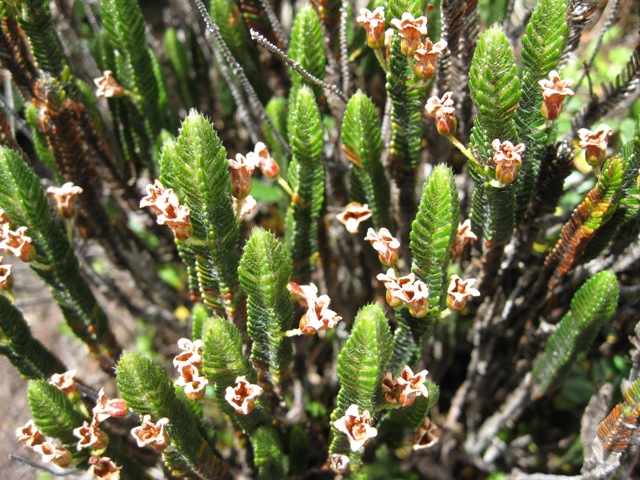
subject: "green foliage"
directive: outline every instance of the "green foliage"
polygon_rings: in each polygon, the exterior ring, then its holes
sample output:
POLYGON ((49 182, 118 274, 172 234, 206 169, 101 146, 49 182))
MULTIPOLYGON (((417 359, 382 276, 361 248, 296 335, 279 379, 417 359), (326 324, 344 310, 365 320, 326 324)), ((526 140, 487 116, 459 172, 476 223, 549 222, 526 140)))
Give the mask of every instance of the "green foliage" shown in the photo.
MULTIPOLYGON (((494 139, 515 143, 518 138, 513 117, 521 95, 520 82, 517 76, 514 56, 508 39, 500 27, 492 27, 483 34, 478 42, 474 55, 469 76, 470 95, 478 111, 472 131, 470 145, 473 152, 477 152, 482 162, 486 162, 494 154, 491 144, 494 139)), ((515 202, 516 184, 498 186, 488 182, 478 186, 486 180, 472 171, 478 192, 474 193, 471 217, 476 232, 484 231, 485 240, 497 244, 506 242, 511 236, 515 227, 515 202)))
POLYGON ((68 369, 51 352, 32 336, 31 331, 19 310, 5 296, 0 296, 0 354, 4 355, 18 370, 24 378, 35 379, 45 379, 56 373, 62 373, 68 369))
POLYGON ((346 454, 356 461, 361 455, 363 451, 351 452, 345 435, 334 428, 333 423, 343 416, 350 405, 354 404, 358 406, 360 413, 367 411, 373 416, 375 407, 381 394, 381 382, 391 355, 392 341, 390 330, 383 310, 378 305, 369 305, 362 308, 356 317, 352 330, 346 343, 338 355, 338 376, 341 386, 337 400, 337 405, 331 415, 333 438, 330 449, 330 454, 346 454))
POLYGON ((320 114, 312 92, 308 87, 302 87, 297 94, 294 108, 290 112, 288 126, 289 140, 293 155, 288 171, 288 184, 294 193, 287 214, 287 225, 285 244, 290 253, 296 275, 304 275, 313 270, 313 264, 318 248, 318 223, 324 200, 324 189, 325 173, 323 161, 323 144, 320 114))
POLYGON ((68 325, 99 359, 106 370, 112 367, 119 352, 119 348, 109 328, 106 315, 96 300, 90 288, 80 273, 77 258, 63 231, 49 212, 49 203, 38 178, 28 165, 14 152, 6 148, 0 148, 0 205, 6 212, 15 227, 26 226, 36 252, 36 258, 30 265, 34 271, 50 285, 53 294, 64 315, 68 325))
POLYGON ((566 373, 576 359, 586 351, 593 341, 600 328, 615 312, 618 299, 618 285, 615 275, 609 271, 602 271, 590 279, 577 291, 572 300, 570 309, 560 322, 557 328, 548 340, 544 352, 536 361, 532 371, 532 375, 537 395, 544 395, 552 384, 566 373))
POLYGON ((227 477, 228 466, 221 460, 215 450, 199 432, 196 419, 183 402, 177 397, 172 383, 165 371, 146 357, 128 351, 121 356, 116 372, 118 388, 130 409, 142 415, 150 415, 155 423, 162 418, 168 418, 171 422, 166 426, 172 447, 182 458, 183 462, 200 475, 215 479, 227 477))
POLYGON ((245 247, 239 270, 240 283, 247 295, 247 330, 253 342, 252 351, 252 361, 257 369, 269 373, 274 383, 279 384, 283 375, 285 375, 291 361, 292 351, 290 339, 279 335, 291 327, 293 315, 293 306, 287 285, 293 269, 282 244, 270 233, 258 228, 253 230, 251 237, 245 247))
POLYGON ((521 101, 515 116, 518 139, 527 146, 522 158, 523 163, 519 175, 520 179, 517 197, 517 220, 522 221, 530 203, 540 167, 540 161, 551 134, 551 128, 544 128, 545 121, 540 112, 540 106, 543 100, 542 91, 537 81, 547 78, 549 72, 556 69, 561 56, 567 44, 569 33, 567 18, 567 0, 545 0, 537 3, 527 27, 522 43, 523 70, 521 76, 521 101))
MULTIPOLYGON (((239 229, 233 209, 231 195, 231 178, 229 174, 226 152, 210 122, 203 116, 192 110, 182 124, 178 140, 165 144, 161 159, 161 180, 165 187, 172 187, 183 204, 190 208, 190 213, 193 229, 193 236, 184 242, 196 257, 196 266, 201 291, 205 296, 205 300, 219 288, 219 293, 225 296, 225 308, 229 314, 233 314, 237 298, 236 294, 239 257, 238 246, 239 229)), ((216 298, 207 303, 211 306, 215 306, 216 298)))
POLYGON ((386 16, 388 20, 395 18, 401 19, 403 12, 409 12, 415 17, 421 16, 426 14, 427 4, 430 3, 426 0, 390 0, 388 7, 388 13, 386 16))
MULTIPOLYGON (((321 23, 315 10, 309 4, 300 9, 296 14, 293 26, 288 54, 292 59, 296 61, 308 72, 317 78, 322 79, 325 71, 326 63, 325 49, 321 23)), ((296 72, 292 72, 293 91, 295 96, 298 89, 306 83, 303 77, 296 72)), ((320 98, 322 91, 318 85, 310 85, 316 98, 320 98)))
POLYGON ((191 74, 190 56, 184 43, 180 40, 177 30, 173 28, 167 28, 164 33, 164 50, 173 72, 178 79, 177 84, 179 94, 186 108, 191 108, 195 107, 195 100, 192 93, 197 91, 195 80, 191 74))
POLYGON ((375 228, 385 227, 390 228, 392 224, 390 216, 390 186, 380 159, 382 151, 382 144, 381 129, 373 103, 363 92, 358 91, 350 100, 346 107, 341 130, 341 138, 344 144, 343 148, 352 165, 352 171, 362 189, 364 196, 362 203, 367 203, 373 212, 372 220, 375 228))
POLYGON ((457 233, 460 211, 457 189, 453 173, 449 168, 443 165, 437 165, 423 185, 422 198, 416 218, 412 225, 411 238, 411 249, 413 258, 412 269, 416 276, 427 284, 429 291, 430 317, 436 318, 442 308, 445 297, 444 293, 448 282, 447 271, 450 259, 450 246, 457 233))
POLYGON ((50 7, 50 3, 46 0, 25 0, 21 5, 19 11, 19 20, 20 24, 28 36, 31 46, 33 54, 36 59, 39 68, 55 76, 61 76, 64 66, 69 62, 66 58, 62 44, 58 36, 57 27, 53 23, 50 7))

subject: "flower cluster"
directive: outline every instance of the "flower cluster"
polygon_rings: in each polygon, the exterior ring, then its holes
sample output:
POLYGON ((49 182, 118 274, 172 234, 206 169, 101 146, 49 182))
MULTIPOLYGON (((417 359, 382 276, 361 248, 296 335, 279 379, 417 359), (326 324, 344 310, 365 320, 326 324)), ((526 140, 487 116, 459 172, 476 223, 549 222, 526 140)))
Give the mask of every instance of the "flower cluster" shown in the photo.
POLYGON ((514 181, 522 163, 521 154, 525 149, 524 142, 515 146, 509 141, 502 142, 498 139, 493 139, 492 146, 496 154, 488 160, 488 164, 495 167, 495 178, 502 184, 509 184, 514 181))
POLYGON ((178 342, 178 346, 183 352, 176 356, 173 361, 174 366, 178 371, 180 376, 175 385, 186 387, 184 391, 188 398, 195 401, 201 399, 204 395, 206 386, 208 385, 208 380, 201 374, 202 362, 202 340, 193 341, 182 337, 178 342))
POLYGON ((417 318, 425 317, 429 310, 429 300, 428 302, 429 291, 427 285, 416 277, 413 273, 398 278, 394 269, 389 268, 386 274, 378 274, 377 279, 383 282, 387 291, 386 295, 386 299, 389 305, 395 308, 403 305, 407 306, 411 315, 417 318))
POLYGON ((580 138, 579 146, 586 149, 585 158, 588 164, 595 168, 599 168, 605 160, 607 151, 608 141, 613 129, 602 123, 594 132, 584 128, 579 129, 577 133, 580 138))
POLYGON ((393 237, 388 229, 383 227, 377 233, 371 228, 369 228, 365 237, 364 240, 369 241, 378 254, 381 264, 388 267, 391 267, 395 265, 398 259, 400 243, 395 237, 393 237))
POLYGON ((75 198, 84 191, 82 188, 73 184, 72 182, 68 182, 59 187, 52 186, 47 189, 47 193, 51 194, 56 202, 57 208, 60 214, 65 218, 69 219, 73 217, 75 213, 75 198))
POLYGON ((334 422, 333 426, 339 431, 347 435, 351 450, 355 452, 367 443, 369 439, 377 436, 377 430, 371 426, 371 417, 369 411, 365 410, 361 415, 357 405, 353 404, 347 408, 344 416, 334 422))
POLYGON ((457 127, 457 121, 454 115, 455 111, 454 102, 452 98, 452 92, 446 92, 440 99, 436 96, 428 98, 425 109, 429 115, 435 118, 437 131, 442 135, 450 135, 454 133, 457 127))
POLYGON ((402 407, 407 407, 413 404, 417 396, 428 397, 428 390, 424 383, 428 373, 425 369, 415 375, 409 366, 405 365, 400 374, 394 379, 391 372, 387 372, 383 378, 382 383, 382 391, 386 400, 390 403, 397 403, 402 407))
POLYGON ((338 214, 337 217, 338 221, 344 225, 348 232, 353 234, 357 234, 360 223, 369 219, 372 215, 372 211, 367 204, 363 205, 357 202, 351 202, 346 205, 344 211, 338 214))
POLYGON ((147 195, 141 199, 140 206, 141 208, 149 206, 153 209, 157 216, 157 223, 161 225, 168 225, 177 239, 186 239, 190 237, 193 231, 190 215, 190 210, 187 206, 181 205, 179 199, 172 189, 165 189, 157 178, 153 184, 148 185, 146 189, 147 195))
POLYGON ((156 423, 152 422, 150 415, 144 415, 142 424, 139 426, 132 429, 131 432, 132 436, 136 439, 138 446, 142 448, 148 446, 158 451, 162 451, 168 447, 169 443, 169 438, 165 430, 166 426, 170 423, 168 418, 161 418, 156 423))
POLYGON ((42 456, 43 463, 52 463, 63 468, 68 467, 71 463, 71 452, 59 445, 53 442, 46 441, 44 436, 41 431, 37 428, 33 420, 31 420, 22 427, 17 429, 16 433, 18 438, 18 441, 42 456))
POLYGON ((227 386, 225 393, 225 399, 234 409, 239 414, 246 415, 252 412, 255 406, 255 398, 259 397, 263 393, 263 389, 258 385, 250 383, 245 376, 240 376, 235 379, 236 386, 227 386))
POLYGON ((398 30, 398 35, 402 38, 401 47, 403 55, 410 57, 421 46, 422 40, 422 36, 427 35, 427 17, 423 16, 416 18, 409 12, 404 12, 401 19, 391 19, 390 24, 398 30))
POLYGON ((20 227, 15 231, 10 229, 10 224, 8 222, 0 224, 0 249, 17 257, 24 262, 30 262, 35 258, 36 252, 33 246, 31 237, 26 235, 28 229, 24 226, 20 227))
POLYGON ((278 164, 272 157, 266 145, 262 142, 258 142, 255 146, 254 151, 247 154, 247 160, 254 162, 265 176, 272 179, 278 177, 280 168, 278 164))
POLYGON ((454 311, 460 311, 472 297, 476 297, 480 296, 480 292, 472 286, 476 283, 476 279, 473 278, 465 280, 454 274, 451 277, 451 281, 448 288, 447 300, 446 300, 448 308, 454 311))
POLYGON ((548 79, 543 79, 538 82, 542 89, 543 97, 543 103, 541 107, 541 112, 544 118, 548 120, 553 120, 557 119, 562 109, 562 104, 566 96, 573 96, 574 92, 569 87, 573 85, 574 81, 570 79, 561 80, 557 71, 554 70, 549 73, 548 79))
POLYGON ((307 311, 302 317, 299 323, 299 327, 302 333, 306 335, 312 335, 320 331, 335 327, 342 319, 336 312, 328 308, 331 302, 329 296, 325 294, 320 296, 312 295, 312 290, 307 290, 308 295, 305 299, 307 306, 307 311))

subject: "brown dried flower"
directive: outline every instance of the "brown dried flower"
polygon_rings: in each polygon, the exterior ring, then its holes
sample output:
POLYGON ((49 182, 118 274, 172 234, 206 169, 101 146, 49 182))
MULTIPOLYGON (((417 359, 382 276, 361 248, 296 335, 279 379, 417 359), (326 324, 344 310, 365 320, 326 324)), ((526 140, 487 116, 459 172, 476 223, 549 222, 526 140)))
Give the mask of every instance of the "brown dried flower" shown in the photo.
POLYGON ((366 33, 367 43, 370 48, 377 49, 383 47, 385 44, 384 28, 385 26, 384 7, 379 6, 372 12, 365 8, 360 8, 360 15, 355 19, 358 23, 363 25, 366 33))
POLYGON ((365 237, 364 240, 369 241, 378 254, 380 262, 385 266, 390 267, 397 263, 400 243, 396 238, 391 235, 389 230, 383 227, 376 233, 374 229, 369 228, 365 237))
POLYGON ((476 283, 476 279, 473 278, 465 280, 454 274, 451 277, 451 281, 448 288, 447 303, 448 308, 455 312, 461 310, 472 297, 480 296, 480 292, 472 286, 476 283))
POLYGON ((193 401, 199 400, 204 396, 206 387, 209 383, 206 377, 202 376, 199 370, 195 365, 188 363, 182 363, 179 367, 180 376, 176 382, 176 385, 185 387, 184 391, 186 396, 193 401))
POLYGON ((52 463, 62 468, 68 467, 71 463, 72 456, 70 451, 52 442, 44 442, 34 446, 33 450, 42 455, 42 461, 46 463, 52 463))
POLYGON ((293 300, 303 307, 308 308, 308 303, 309 299, 316 299, 318 295, 318 289, 316 285, 312 283, 308 285, 300 285, 294 282, 288 282, 287 288, 291 294, 293 300))
POLYGON ((3 258, 4 257, 0 256, 0 289, 5 290, 10 290, 13 285, 13 277, 11 271, 12 265, 2 263, 3 258))
POLYGON ((399 403, 401 407, 407 407, 413 404, 416 397, 421 396, 428 397, 428 390, 424 383, 428 372, 424 370, 416 374, 414 374, 410 367, 405 365, 399 376, 395 379, 392 378, 391 372, 387 372, 383 378, 382 385, 382 390, 387 401, 391 403, 399 403))
POLYGON ((607 151, 608 141, 613 129, 602 123, 594 132, 584 128, 579 129, 577 133, 580 138, 579 146, 586 149, 585 158, 588 164, 595 168, 599 168, 605 160, 607 151))
POLYGON ((116 464, 108 457, 91 456, 88 462, 90 466, 88 472, 97 478, 108 480, 120 480, 120 471, 121 467, 116 464))
POLYGON ((429 115, 435 117, 437 131, 442 135, 450 135, 454 133, 457 127, 457 121, 455 117, 455 104, 452 98, 452 92, 445 92, 441 99, 436 96, 430 97, 427 101, 425 109, 429 115))
POLYGON ((463 223, 459 224, 458 230, 456 236, 453 241, 450 250, 453 257, 456 258, 460 257, 462 254, 466 245, 472 241, 477 240, 477 236, 471 231, 471 223, 470 219, 466 219, 463 223))
POLYGON ((525 149, 525 144, 521 143, 515 146, 509 141, 502 142, 498 139, 493 139, 492 146, 496 154, 487 161, 490 165, 495 166, 495 175, 497 180, 503 184, 509 184, 514 181, 522 163, 521 154, 525 149))
POLYGON ((69 397, 78 393, 78 387, 76 383, 74 378, 77 373, 77 370, 70 370, 60 374, 53 374, 50 378, 48 382, 55 386, 59 389, 68 397, 69 397))
POLYGON ((193 341, 186 338, 180 338, 177 343, 178 347, 183 351, 175 357, 173 361, 173 364, 175 368, 179 369, 181 365, 186 363, 194 365, 196 368, 200 369, 202 361, 202 353, 203 341, 200 339, 193 341))
POLYGON ((331 470, 338 474, 342 474, 346 472, 349 466, 350 460, 348 456, 339 454, 331 454, 329 457, 330 466, 331 470))
POLYGON ((344 416, 334 422, 333 426, 339 431, 347 435, 350 445, 351 450, 355 452, 367 443, 369 439, 377 436, 377 430, 371 426, 371 419, 369 411, 365 410, 361 415, 357 405, 352 403, 346 411, 344 416))
POLYGON ((244 375, 236 378, 236 387, 229 386, 226 388, 225 399, 234 409, 239 414, 246 415, 253 411, 255 404, 255 398, 263 394, 263 389, 258 385, 249 383, 244 375))
POLYGON ((412 56, 421 43, 422 36, 427 34, 427 17, 423 16, 416 18, 409 12, 404 12, 401 19, 391 19, 390 24, 398 30, 398 34, 402 37, 401 50, 404 56, 412 56))
POLYGON ((38 429, 33 420, 29 420, 24 426, 17 429, 16 434, 19 442, 31 448, 44 442, 44 437, 41 431, 38 429))
POLYGON ((398 307, 403 304, 402 299, 395 295, 395 292, 401 291, 405 285, 413 283, 416 279, 415 274, 411 273, 408 275, 401 277, 397 277, 396 271, 392 268, 389 268, 386 274, 378 274, 376 278, 380 281, 383 282, 387 291, 386 296, 387 303, 394 308, 398 307))
POLYGON ((75 198, 84 191, 82 188, 73 184, 72 182, 67 182, 62 185, 62 187, 58 187, 52 186, 47 189, 47 193, 52 194, 56 202, 59 213, 65 218, 72 218, 75 213, 75 198))
POLYGON ((329 296, 325 294, 314 298, 307 298, 307 302, 308 308, 306 313, 302 317, 299 323, 299 327, 302 333, 306 335, 312 335, 320 331, 335 327, 342 318, 334 311, 328 308, 331 302, 329 296))
POLYGON ((105 450, 108 444, 108 439, 104 433, 99 429, 98 424, 94 419, 90 424, 86 421, 83 422, 83 426, 77 428, 73 430, 73 433, 79 440, 76 447, 78 451, 85 449, 91 449, 97 452, 101 452, 105 450))
POLYGON ((412 450, 418 450, 428 448, 436 444, 439 439, 439 427, 431 421, 429 417, 426 417, 422 424, 418 428, 414 437, 412 450))
POLYGON ((266 145, 262 142, 258 142, 255 146, 254 151, 247 154, 247 160, 250 162, 254 162, 265 176, 272 179, 278 176, 280 169, 278 163, 272 157, 266 145))
POLYGON ((99 395, 96 404, 92 411, 95 424, 101 423, 111 417, 124 417, 128 412, 128 407, 125 400, 121 398, 109 399, 105 396, 104 388, 100 388, 99 395))
POLYGON ((337 217, 338 221, 343 224, 350 233, 354 234, 358 233, 359 224, 372 216, 372 212, 369 208, 367 204, 363 205, 357 202, 351 202, 346 205, 344 211, 338 214, 337 217))
POLYGON ((190 217, 190 210, 187 206, 181 205, 179 199, 172 189, 165 189, 160 182, 156 179, 153 185, 147 185, 147 195, 141 199, 140 206, 141 208, 149 206, 153 209, 157 216, 157 223, 161 225, 167 225, 178 239, 186 239, 190 237, 193 232, 193 229, 190 217))
POLYGON ((245 217, 253 212, 257 205, 257 201, 250 194, 243 199, 239 200, 232 196, 232 205, 234 213, 235 213, 239 224, 243 221, 245 217), (238 214, 238 205, 239 201, 241 204, 240 211, 238 214))
POLYGON ((397 277, 394 269, 389 269, 386 274, 378 274, 377 279, 383 282, 387 291, 386 298, 389 305, 395 308, 403 304, 407 306, 411 315, 417 318, 425 317, 429 310, 429 300, 428 302, 429 291, 427 285, 419 279, 412 273, 402 277, 397 277))
POLYGON ((123 86, 117 82, 111 70, 104 71, 102 76, 94 79, 94 83, 98 88, 96 92, 96 97, 117 98, 124 96, 125 90, 123 86))
POLYGON ((35 257, 36 253, 35 249, 31 243, 32 239, 26 235, 27 227, 20 227, 15 231, 11 230, 8 223, 4 223, 2 226, 2 239, 0 242, 0 249, 11 253, 24 262, 31 262, 35 257))
MULTIPOLYGON (((4 209, 0 207, 0 226, 6 223, 10 223, 10 221, 7 215, 6 216, 6 212, 4 209)), ((0 228, 0 232, 1 234, 1 230, 0 228)))
POLYGON ((162 418, 155 423, 151 422, 151 415, 145 415, 141 425, 132 429, 131 432, 132 436, 136 439, 138 446, 142 448, 148 446, 154 448, 155 450, 162 451, 169 445, 169 438, 164 428, 169 424, 169 418, 162 418))
POLYGON ((423 44, 421 45, 415 50, 413 55, 416 63, 415 62, 414 70, 417 76, 424 80, 429 80, 435 76, 437 67, 437 58, 447 46, 447 41, 442 40, 434 44, 432 42, 429 38, 426 38, 423 44))
POLYGON ((250 155, 246 157, 238 152, 235 160, 229 159, 228 161, 232 182, 232 193, 235 198, 242 199, 248 196, 251 190, 252 184, 252 175, 260 160, 254 155, 250 155))
POLYGON ((561 80, 557 71, 554 70, 549 73, 549 79, 543 79, 538 82, 542 89, 544 100, 541 109, 543 117, 548 120, 553 120, 557 119, 562 109, 562 104, 566 96, 573 96, 574 92, 569 87, 576 83, 571 79, 561 80))

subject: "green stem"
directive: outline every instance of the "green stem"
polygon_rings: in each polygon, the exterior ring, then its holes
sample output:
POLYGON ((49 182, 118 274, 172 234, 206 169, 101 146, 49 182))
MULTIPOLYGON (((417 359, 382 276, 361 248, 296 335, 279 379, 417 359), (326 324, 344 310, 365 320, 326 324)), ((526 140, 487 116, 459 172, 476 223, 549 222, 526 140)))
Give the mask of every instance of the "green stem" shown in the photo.
POLYGON ((387 60, 384 58, 383 49, 384 48, 378 48, 373 50, 385 74, 389 74, 389 68, 387 60))
POLYGON ((460 142, 451 134, 445 135, 460 152, 464 154, 469 161, 469 166, 477 173, 481 176, 484 176, 483 168, 468 148, 467 148, 460 142))

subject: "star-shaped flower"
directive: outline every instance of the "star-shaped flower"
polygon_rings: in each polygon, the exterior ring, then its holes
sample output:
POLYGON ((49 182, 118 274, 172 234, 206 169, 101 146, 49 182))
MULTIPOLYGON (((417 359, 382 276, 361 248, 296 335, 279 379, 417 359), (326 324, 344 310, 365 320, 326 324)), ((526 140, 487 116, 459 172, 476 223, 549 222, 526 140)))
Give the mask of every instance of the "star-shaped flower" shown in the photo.
POLYGON ((337 215, 338 221, 343 224, 350 233, 354 234, 358 233, 358 229, 361 222, 365 221, 371 217, 372 213, 367 204, 363 205, 357 202, 351 202, 345 206, 345 210, 337 215))
POLYGON ((255 398, 263 394, 263 389, 258 385, 249 383, 244 375, 236 378, 236 387, 229 386, 226 388, 225 399, 234 409, 239 414, 246 415, 252 412, 255 406, 255 398))
POLYGON ((351 450, 355 452, 367 443, 369 439, 377 436, 377 430, 371 426, 371 417, 369 411, 365 410, 361 415, 357 405, 352 403, 346 411, 344 416, 334 422, 334 427, 339 431, 347 435, 351 450))

